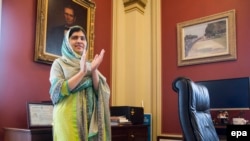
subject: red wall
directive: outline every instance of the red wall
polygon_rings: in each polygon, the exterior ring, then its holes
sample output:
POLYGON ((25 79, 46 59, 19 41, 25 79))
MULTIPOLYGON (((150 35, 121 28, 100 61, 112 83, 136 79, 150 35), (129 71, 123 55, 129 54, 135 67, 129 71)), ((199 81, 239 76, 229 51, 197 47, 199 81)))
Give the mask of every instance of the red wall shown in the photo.
MULTIPOLYGON (((187 76, 194 80, 203 80, 238 77, 250 75, 250 66, 248 63, 248 56, 250 49, 248 44, 248 40, 250 36, 250 29, 248 25, 250 24, 249 10, 250 0, 225 0, 222 5, 218 0, 174 0, 170 1, 162 0, 162 82, 162 133, 172 134, 181 132, 177 111, 177 96, 172 90, 171 86, 172 80, 178 76, 187 76), (230 10, 236 8, 237 52, 237 60, 233 61, 221 62, 181 67, 177 67, 177 40, 176 23, 230 10)), ((3 0, 2 6, 2 19, 0 51, 0 127, 14 127, 25 128, 27 123, 26 118, 26 101, 35 101, 48 100, 49 96, 48 92, 49 86, 49 75, 50 65, 41 64, 33 61, 35 42, 36 6, 36 0, 3 0)), ((97 6, 96 10, 95 27, 95 52, 98 53, 103 47, 106 51, 106 57, 100 69, 108 79, 109 84, 111 84, 111 72, 112 18, 112 4, 111 0, 95 0, 97 6)), ((0 141, 2 140, 3 132, 0 128, 0 141)))
MULTIPOLYGON (((36 0, 3 0, 2 5, 2 20, 0 50, 0 127, 0 141, 3 140, 3 127, 12 127, 25 128, 27 127, 26 104, 27 101, 36 101, 49 100, 49 77, 50 65, 41 64, 33 61, 35 45, 35 36, 36 14, 36 0)), ((111 15, 112 17, 112 7, 111 0, 95 0, 96 6, 95 31, 95 53, 98 53, 103 47, 106 51, 105 58, 103 63, 100 67, 101 72, 106 76, 109 84, 111 84, 111 66, 112 24, 111 15)))
POLYGON ((250 72, 249 55, 250 49, 249 44, 250 30, 249 26, 250 22, 250 15, 249 17, 250 10, 249 6, 250 2, 249 0, 225 0, 221 1, 215 0, 172 0, 170 1, 162 0, 162 69, 162 134, 180 134, 181 132, 177 111, 177 94, 173 92, 172 87, 172 81, 178 76, 185 76, 190 78, 195 81, 202 80, 207 80, 239 77, 246 76, 250 76, 250 72), (202 17, 226 11, 230 10, 235 8, 236 12, 236 20, 237 60, 235 61, 218 62, 214 63, 196 65, 179 67, 177 65, 177 29, 176 27, 177 23, 202 17))

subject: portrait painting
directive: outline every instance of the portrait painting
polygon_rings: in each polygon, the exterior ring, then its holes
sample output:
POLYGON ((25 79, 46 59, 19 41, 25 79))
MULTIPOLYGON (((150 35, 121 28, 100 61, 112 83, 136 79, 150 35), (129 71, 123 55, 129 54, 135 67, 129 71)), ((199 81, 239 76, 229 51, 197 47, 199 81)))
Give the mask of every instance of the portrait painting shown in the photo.
POLYGON ((50 64, 57 58, 61 56, 61 48, 63 39, 65 34, 71 26, 78 25, 82 26, 86 30, 88 42, 89 43, 88 48, 88 59, 92 58, 93 49, 94 25, 94 20, 95 4, 87 0, 38 0, 37 16, 36 41, 35 57, 35 61, 50 64))
POLYGON ((82 8, 81 6, 77 4, 70 0, 63 0, 61 3, 61 0, 49 0, 48 15, 47 35, 46 42, 46 52, 55 55, 61 56, 61 47, 65 32, 67 32, 70 26, 79 25, 86 29, 87 25, 87 19, 84 17, 87 17, 87 9, 82 8))

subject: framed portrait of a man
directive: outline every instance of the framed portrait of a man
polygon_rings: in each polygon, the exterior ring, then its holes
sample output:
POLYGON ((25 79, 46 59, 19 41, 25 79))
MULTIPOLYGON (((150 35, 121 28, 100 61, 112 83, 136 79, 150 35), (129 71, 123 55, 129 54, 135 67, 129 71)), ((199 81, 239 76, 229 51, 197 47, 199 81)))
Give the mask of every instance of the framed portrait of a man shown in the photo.
POLYGON ((88 59, 93 59, 94 41, 94 25, 95 7, 95 3, 88 0, 38 0, 37 5, 37 11, 36 34, 35 58, 35 62, 40 62, 48 64, 52 64, 55 59, 61 56, 61 47, 64 36, 67 31, 71 26, 78 25, 82 26, 86 30, 87 34, 88 44, 89 48, 88 49, 88 59))

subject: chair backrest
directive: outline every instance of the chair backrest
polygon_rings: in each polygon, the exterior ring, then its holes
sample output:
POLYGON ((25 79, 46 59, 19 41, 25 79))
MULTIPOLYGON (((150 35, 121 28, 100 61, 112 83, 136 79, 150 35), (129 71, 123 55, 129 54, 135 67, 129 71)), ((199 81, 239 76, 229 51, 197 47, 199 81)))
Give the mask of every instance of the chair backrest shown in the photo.
POLYGON ((178 77, 172 82, 173 89, 178 95, 178 110, 180 123, 181 125, 185 140, 190 141, 219 141, 219 139, 213 124, 210 112, 210 103, 209 94, 207 88, 204 86, 196 84, 196 83, 189 79, 184 77, 178 77))

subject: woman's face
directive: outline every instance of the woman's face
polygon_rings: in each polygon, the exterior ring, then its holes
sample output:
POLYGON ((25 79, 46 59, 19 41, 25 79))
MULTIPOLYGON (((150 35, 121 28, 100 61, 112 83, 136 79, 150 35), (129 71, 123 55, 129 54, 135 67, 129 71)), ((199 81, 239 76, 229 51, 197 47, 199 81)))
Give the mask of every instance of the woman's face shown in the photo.
POLYGON ((69 41, 70 44, 72 48, 77 54, 82 55, 83 50, 86 49, 87 45, 86 37, 85 36, 83 32, 81 31, 77 31, 75 32, 70 36, 69 41))

